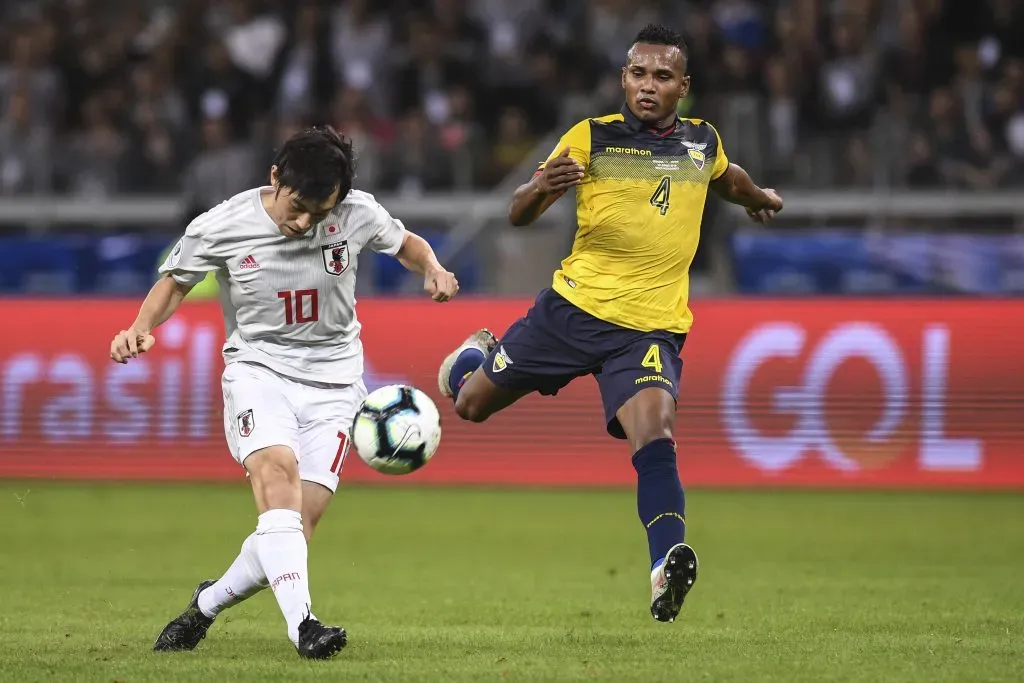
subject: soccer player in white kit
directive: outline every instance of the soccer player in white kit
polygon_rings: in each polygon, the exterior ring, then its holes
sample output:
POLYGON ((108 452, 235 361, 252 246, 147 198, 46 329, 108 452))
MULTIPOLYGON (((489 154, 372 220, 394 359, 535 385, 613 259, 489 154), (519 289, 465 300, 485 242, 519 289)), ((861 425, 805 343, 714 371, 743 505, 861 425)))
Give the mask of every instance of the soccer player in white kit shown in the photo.
POLYGON ((193 220, 160 269, 162 276, 148 294, 133 325, 117 334, 111 344, 111 359, 123 364, 154 347, 153 331, 170 317, 191 288, 213 270, 219 282, 227 338, 223 347, 225 368, 222 379, 225 433, 232 455, 248 472, 259 516, 255 532, 244 540, 239 555, 219 580, 200 582, 186 610, 167 625, 153 646, 156 651, 194 650, 218 614, 270 585, 287 623, 288 635, 301 657, 324 659, 340 651, 348 639, 343 628, 323 625, 312 613, 307 570, 307 542, 336 489, 348 447, 347 436, 356 408, 367 392, 362 381, 363 360, 354 298, 357 256, 364 248, 396 256, 407 269, 425 275, 425 289, 435 301, 446 302, 458 292, 457 278, 440 265, 427 241, 408 231, 367 193, 351 189, 354 172, 352 145, 328 127, 297 133, 282 146, 271 169, 271 185, 240 193, 193 220))

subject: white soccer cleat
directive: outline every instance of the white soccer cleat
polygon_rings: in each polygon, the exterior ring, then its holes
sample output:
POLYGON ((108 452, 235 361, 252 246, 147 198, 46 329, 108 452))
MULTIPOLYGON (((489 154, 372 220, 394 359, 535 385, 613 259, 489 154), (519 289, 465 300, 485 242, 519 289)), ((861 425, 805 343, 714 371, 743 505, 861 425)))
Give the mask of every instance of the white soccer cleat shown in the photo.
POLYGON ((698 559, 692 548, 684 543, 680 543, 670 549, 663 564, 651 573, 652 596, 651 601, 651 614, 657 621, 668 622, 674 621, 680 611, 686 596, 696 581, 698 572, 698 559))
POLYGON ((453 398, 453 393, 450 387, 450 377, 455 361, 464 350, 472 348, 480 350, 486 358, 497 344, 497 339, 487 328, 478 331, 469 337, 456 349, 445 358, 440 367, 438 378, 438 387, 441 394, 448 398, 453 398))

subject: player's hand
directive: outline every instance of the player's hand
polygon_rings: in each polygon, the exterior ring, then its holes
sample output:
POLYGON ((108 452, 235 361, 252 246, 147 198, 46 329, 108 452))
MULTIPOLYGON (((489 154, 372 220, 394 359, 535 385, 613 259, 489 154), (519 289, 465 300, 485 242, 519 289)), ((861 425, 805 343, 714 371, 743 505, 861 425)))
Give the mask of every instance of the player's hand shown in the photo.
POLYGON ((136 358, 140 354, 148 351, 155 345, 155 338, 149 332, 132 327, 127 330, 122 330, 116 335, 111 343, 110 352, 111 359, 119 363, 126 364, 129 358, 136 358))
POLYGON ((781 211, 783 207, 783 203, 780 197, 774 189, 763 189, 768 201, 763 205, 757 209, 747 208, 746 211, 748 216, 754 221, 760 223, 766 223, 772 220, 777 212, 781 211))
POLYGON ((459 290, 459 285, 454 273, 442 269, 438 269, 427 272, 424 279, 424 289, 431 297, 435 302, 445 302, 450 300, 456 295, 459 290))
POLYGON ((567 145, 559 155, 550 160, 537 178, 537 186, 543 194, 562 194, 570 188, 580 184, 584 175, 584 167, 569 156, 570 149, 567 145))

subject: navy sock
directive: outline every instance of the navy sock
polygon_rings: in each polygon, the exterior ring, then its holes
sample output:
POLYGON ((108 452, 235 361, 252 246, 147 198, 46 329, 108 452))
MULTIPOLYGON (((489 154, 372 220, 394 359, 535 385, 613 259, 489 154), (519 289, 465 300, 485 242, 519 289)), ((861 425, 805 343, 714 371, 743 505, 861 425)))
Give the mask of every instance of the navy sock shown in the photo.
POLYGON ((453 393, 453 399, 457 399, 462 386, 472 373, 480 367, 486 358, 485 354, 477 348, 467 348, 460 353, 453 366, 449 379, 449 385, 453 393))
POLYGON ((685 539, 685 496, 678 474, 674 442, 668 438, 656 440, 640 448, 633 456, 632 461, 638 477, 637 498, 638 514, 647 531, 652 569, 662 561, 670 548, 685 539))

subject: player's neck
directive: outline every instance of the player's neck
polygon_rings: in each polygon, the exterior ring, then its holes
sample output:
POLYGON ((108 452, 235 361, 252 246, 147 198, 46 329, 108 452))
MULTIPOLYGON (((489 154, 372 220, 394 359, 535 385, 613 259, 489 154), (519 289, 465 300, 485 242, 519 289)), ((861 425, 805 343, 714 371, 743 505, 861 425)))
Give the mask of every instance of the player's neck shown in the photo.
POLYGON ((270 188, 260 188, 259 197, 264 209, 270 218, 276 225, 280 225, 276 212, 276 190, 271 186, 270 188))
POLYGON ((673 129, 674 129, 678 119, 677 114, 674 112, 667 117, 648 126, 648 129, 657 134, 664 134, 673 129))

